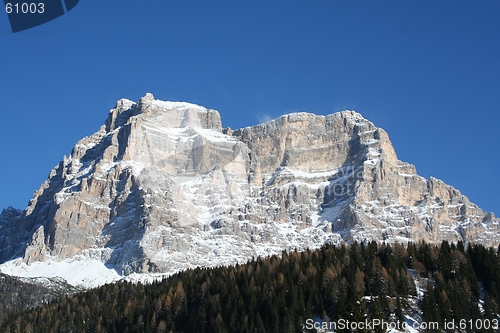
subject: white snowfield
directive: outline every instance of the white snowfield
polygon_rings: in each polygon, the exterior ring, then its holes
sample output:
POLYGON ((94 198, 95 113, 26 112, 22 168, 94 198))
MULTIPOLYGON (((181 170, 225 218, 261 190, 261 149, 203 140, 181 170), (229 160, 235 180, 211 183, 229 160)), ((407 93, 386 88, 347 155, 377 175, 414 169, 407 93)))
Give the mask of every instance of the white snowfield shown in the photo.
POLYGON ((49 259, 44 262, 35 262, 29 265, 18 259, 2 264, 0 270, 3 274, 28 278, 35 278, 44 277, 48 278, 59 277, 64 279, 70 284, 74 286, 79 286, 87 288, 92 288, 117 281, 123 278, 115 271, 106 267, 101 261, 93 259, 74 259, 58 260, 49 259))

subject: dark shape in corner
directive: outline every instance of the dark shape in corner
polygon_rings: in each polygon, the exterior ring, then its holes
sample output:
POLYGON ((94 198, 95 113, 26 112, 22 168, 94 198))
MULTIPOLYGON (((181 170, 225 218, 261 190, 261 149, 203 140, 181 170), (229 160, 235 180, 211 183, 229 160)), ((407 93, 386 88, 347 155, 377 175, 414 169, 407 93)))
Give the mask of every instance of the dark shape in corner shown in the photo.
MULTIPOLYGON (((7 13, 10 22, 11 28, 14 33, 22 31, 41 25, 57 18, 65 14, 65 10, 63 6, 62 0, 45 0, 42 2, 32 2, 34 3, 17 2, 10 0, 4 0, 5 9, 7 13)), ((68 11, 72 9, 78 4, 79 0, 64 0, 67 10, 68 11)))
POLYGON ((78 4, 79 0, 64 0, 65 2, 65 4, 67 12, 68 12, 72 9, 78 4))

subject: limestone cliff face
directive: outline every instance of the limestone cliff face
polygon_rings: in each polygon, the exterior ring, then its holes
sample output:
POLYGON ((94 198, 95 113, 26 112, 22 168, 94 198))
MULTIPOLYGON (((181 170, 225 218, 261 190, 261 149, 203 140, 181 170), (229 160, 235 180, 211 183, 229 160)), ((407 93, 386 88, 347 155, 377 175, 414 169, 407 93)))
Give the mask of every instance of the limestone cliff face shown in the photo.
POLYGON ((111 110, 105 123, 96 133, 79 141, 69 157, 65 157, 51 172, 48 179, 35 194, 24 212, 5 210, 0 217, 0 263, 20 256, 26 262, 83 257, 97 258, 122 274, 137 272, 173 272, 187 267, 220 265, 244 261, 254 256, 278 253, 284 249, 318 247, 327 242, 376 240, 390 242, 458 240, 494 245, 500 242, 499 220, 481 210, 457 190, 434 178, 426 179, 418 176, 413 165, 399 161, 386 132, 351 110, 325 116, 302 113, 290 114, 266 123, 233 131, 223 128, 219 113, 193 104, 157 101, 150 93, 136 103, 123 99, 111 110))
POLYGON ((290 114, 267 123, 238 130, 233 133, 252 150, 251 171, 262 182, 254 182, 252 189, 263 197, 258 206, 259 216, 271 217, 275 222, 290 219, 296 222, 307 221, 317 226, 326 224, 323 229, 341 236, 344 241, 356 241, 374 240, 391 242, 426 241, 430 242, 453 241, 475 242, 497 246, 500 240, 499 221, 491 214, 486 214, 457 190, 432 177, 427 180, 417 174, 413 165, 399 161, 387 133, 353 111, 345 111, 324 117, 305 113, 290 114), (278 206, 276 211, 271 208, 278 206))

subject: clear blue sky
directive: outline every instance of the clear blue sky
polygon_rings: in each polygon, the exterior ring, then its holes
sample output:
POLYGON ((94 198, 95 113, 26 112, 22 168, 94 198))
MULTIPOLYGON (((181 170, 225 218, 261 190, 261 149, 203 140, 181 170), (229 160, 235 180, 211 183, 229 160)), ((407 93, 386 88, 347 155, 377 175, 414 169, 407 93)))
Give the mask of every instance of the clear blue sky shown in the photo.
POLYGON ((425 0, 315 1, 163 1, 82 0, 71 12, 53 21, 25 32, 12 34, 6 14, 0 14, 0 113, 0 209, 10 205, 22 209, 64 154, 69 155, 74 142, 98 129, 117 100, 123 97, 136 100, 149 91, 162 100, 188 101, 219 110, 225 126, 236 128, 255 124, 264 119, 295 111, 306 111, 327 114, 347 109, 354 109, 388 132, 400 159, 414 164, 423 177, 435 176, 454 186, 485 210, 500 214, 499 132, 500 118, 500 1, 425 0))

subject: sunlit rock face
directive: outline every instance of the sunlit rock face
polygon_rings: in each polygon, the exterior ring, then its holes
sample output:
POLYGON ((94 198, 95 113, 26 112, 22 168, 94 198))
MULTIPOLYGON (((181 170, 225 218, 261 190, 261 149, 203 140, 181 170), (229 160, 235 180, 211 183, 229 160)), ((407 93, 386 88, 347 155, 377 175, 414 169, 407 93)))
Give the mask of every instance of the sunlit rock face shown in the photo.
POLYGON ((194 104, 158 101, 148 94, 136 103, 122 98, 111 111, 105 123, 96 133, 79 141, 71 153, 54 168, 24 211, 4 210, 0 216, 0 263, 20 256, 28 264, 38 261, 89 258, 97 259, 124 275, 134 272, 173 272, 190 267, 224 265, 245 261, 255 256, 279 253, 283 250, 315 248, 329 242, 376 240, 390 242, 458 240, 497 246, 500 240, 499 220, 481 210, 457 190, 434 178, 426 179, 418 176, 413 165, 399 161, 386 132, 353 111, 345 111, 322 117, 308 113, 293 113, 263 124, 236 130, 223 129, 219 113, 194 104))

